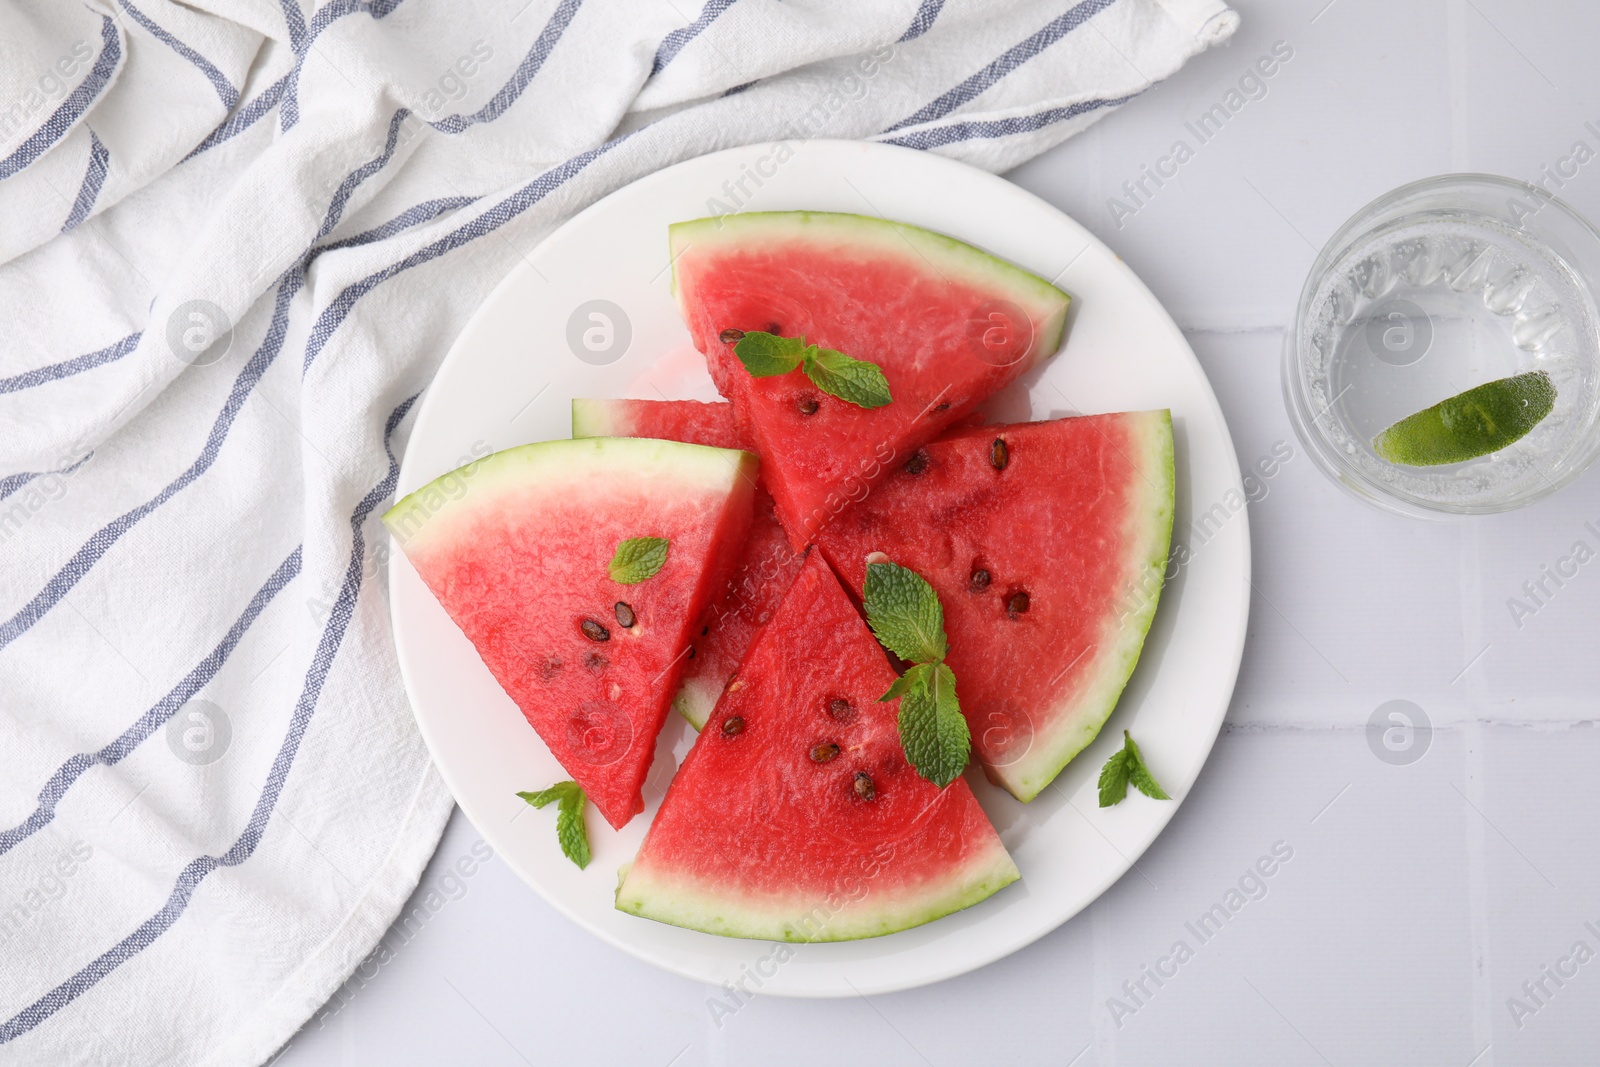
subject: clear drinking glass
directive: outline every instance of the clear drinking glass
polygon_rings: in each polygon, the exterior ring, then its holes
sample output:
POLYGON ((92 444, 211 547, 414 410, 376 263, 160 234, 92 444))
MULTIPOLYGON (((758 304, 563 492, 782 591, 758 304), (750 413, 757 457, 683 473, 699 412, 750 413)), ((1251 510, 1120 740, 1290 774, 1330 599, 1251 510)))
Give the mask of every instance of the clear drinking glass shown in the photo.
POLYGON ((1401 513, 1428 516, 1498 512, 1528 504, 1572 481, 1600 454, 1600 323, 1595 297, 1600 276, 1600 232, 1570 207, 1540 187, 1497 176, 1460 173, 1408 184, 1374 201, 1345 224, 1319 253, 1302 292, 1293 329, 1286 337, 1283 378, 1286 403, 1297 433, 1318 467, 1357 496, 1401 513), (1523 438, 1496 452, 1461 463, 1428 467, 1397 465, 1379 456, 1372 443, 1379 433, 1398 420, 1482 383, 1537 369, 1548 373, 1557 391, 1553 410, 1523 438))

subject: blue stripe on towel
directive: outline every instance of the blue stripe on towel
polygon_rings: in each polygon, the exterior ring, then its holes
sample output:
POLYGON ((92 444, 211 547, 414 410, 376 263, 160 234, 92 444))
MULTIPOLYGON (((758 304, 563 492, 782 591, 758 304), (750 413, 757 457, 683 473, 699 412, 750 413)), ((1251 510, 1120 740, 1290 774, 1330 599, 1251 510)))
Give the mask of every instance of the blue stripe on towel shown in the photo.
POLYGON ((155 22, 127 0, 117 0, 121 7, 141 26, 180 56, 190 62, 209 80, 226 110, 231 111, 239 102, 239 92, 210 61, 155 22))
POLYGON ((81 373, 117 360, 134 351, 142 335, 142 331, 136 331, 97 351, 28 371, 6 378, 0 378, 0 394, 20 391, 81 373))
POLYGON ((1035 114, 992 120, 955 122, 948 125, 914 131, 899 137, 886 139, 885 143, 925 150, 960 141, 996 138, 1030 132, 1101 108, 1119 106, 1140 94, 1134 93, 1119 98, 1105 99, 1093 99, 1050 109, 1035 114))
POLYGON ((303 53, 306 47, 306 28, 303 15, 298 0, 280 0, 280 8, 284 16, 285 26, 289 36, 291 49, 298 54, 303 53))
POLYGON ((932 26, 942 9, 945 0, 923 0, 911 23, 897 43, 904 43, 915 39, 926 33, 932 26))
MULTIPOLYGON (((3 500, 27 485, 39 479, 50 475, 63 476, 72 474, 86 463, 94 455, 93 451, 89 451, 76 461, 65 467, 50 472, 23 472, 0 478, 0 500, 3 500)), ((0 535, 4 535, 9 514, 0 517, 0 535)))
POLYGON ((441 215, 475 203, 482 198, 474 196, 460 196, 427 200, 417 204, 384 223, 355 235, 319 246, 313 252, 313 257, 342 248, 363 245, 388 238, 415 226, 431 221, 441 215))
POLYGON ((734 4, 737 0, 707 0, 700 13, 693 22, 666 35, 661 42, 654 57, 650 73, 653 77, 666 67, 682 49, 701 33, 724 12, 734 4))
POLYGON ((940 119, 974 99, 1013 71, 1080 26, 1090 18, 1112 5, 1116 0, 1082 0, 1077 4, 1007 51, 983 68, 912 115, 887 128, 888 132, 940 119))
POLYGON ((64 234, 73 229, 89 217, 108 172, 109 152, 91 128, 91 149, 90 158, 83 181, 72 208, 61 230, 64 234))
POLYGON ((511 79, 477 112, 469 116, 452 115, 428 124, 433 128, 446 134, 458 134, 474 125, 494 121, 513 103, 517 100, 540 69, 574 17, 583 0, 562 0, 543 28, 511 79))

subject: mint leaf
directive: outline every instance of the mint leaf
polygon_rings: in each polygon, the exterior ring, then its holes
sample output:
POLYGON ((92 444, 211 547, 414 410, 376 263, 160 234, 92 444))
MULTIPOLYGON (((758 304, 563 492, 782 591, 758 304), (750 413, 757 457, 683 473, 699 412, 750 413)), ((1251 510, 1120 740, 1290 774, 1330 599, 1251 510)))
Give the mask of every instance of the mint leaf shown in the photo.
POLYGON ((942 609, 937 595, 930 585, 916 572, 893 563, 873 563, 868 565, 864 589, 864 600, 869 626, 882 644, 902 659, 915 663, 930 663, 941 660, 949 648, 944 631, 942 609))
POLYGON ((806 354, 806 346, 803 338, 784 337, 761 331, 752 331, 744 334, 734 347, 735 354, 754 377, 760 378, 776 376, 788 373, 800 366, 806 354))
POLYGON ((1143 794, 1153 799, 1166 800, 1170 798, 1155 780, 1144 764, 1140 750, 1127 731, 1125 731, 1125 749, 1129 755, 1129 781, 1143 794))
POLYGON ((591 857, 583 815, 586 798, 582 789, 573 780, 558 783, 546 789, 532 792, 517 792, 518 796, 536 808, 542 809, 551 802, 558 802, 557 830, 558 840, 564 855, 581 869, 586 867, 591 857))
POLYGON ((627 539, 618 544, 613 558, 608 566, 608 573, 614 581, 624 584, 636 584, 651 578, 661 570, 668 558, 669 542, 664 538, 647 536, 627 539))
POLYGON ((1126 748, 1115 751, 1102 768, 1098 783, 1100 807, 1108 807, 1119 803, 1126 795, 1130 772, 1126 748))
POLYGON ((1133 741, 1129 732, 1124 730, 1125 745, 1111 756, 1103 767, 1099 780, 1099 807, 1113 806, 1125 798, 1128 785, 1132 784, 1142 793, 1154 799, 1170 799, 1144 765, 1138 746, 1133 741))
POLYGON ((892 399, 887 381, 881 369, 874 363, 855 359, 841 352, 812 346, 806 350, 803 366, 804 374, 823 392, 866 409, 873 409, 888 405, 892 399))
POLYGON ((923 778, 942 788, 961 775, 968 762, 970 754, 970 733, 956 694, 954 673, 943 662, 912 668, 919 675, 901 699, 898 726, 902 746, 908 760, 923 778))
POLYGON ((879 702, 886 702, 902 696, 914 685, 919 684, 930 665, 925 664, 919 664, 911 667, 895 681, 887 692, 879 698, 879 702))
POLYGON ((515 794, 534 807, 542 809, 550 803, 560 801, 569 796, 575 794, 582 796, 582 790, 575 782, 570 780, 557 783, 546 789, 529 792, 519 792, 515 794))

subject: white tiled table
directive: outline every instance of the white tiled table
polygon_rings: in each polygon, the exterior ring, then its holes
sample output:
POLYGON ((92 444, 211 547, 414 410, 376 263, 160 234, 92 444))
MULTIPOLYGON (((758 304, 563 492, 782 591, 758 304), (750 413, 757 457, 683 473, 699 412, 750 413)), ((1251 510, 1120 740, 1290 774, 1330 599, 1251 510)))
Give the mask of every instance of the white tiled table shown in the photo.
MULTIPOLYGON (((1243 465, 1288 442, 1295 454, 1250 508, 1256 594, 1244 664, 1227 724, 1202 777, 1169 827, 1132 872, 1086 912, 1024 951, 968 976, 914 992, 850 1001, 757 1000, 717 1025, 706 1003, 714 990, 640 964, 569 924, 495 860, 465 878, 450 872, 480 838, 458 813, 413 905, 423 917, 392 959, 346 986, 336 1004, 291 1043, 280 1064, 817 1064, 1354 1064, 1600 1064, 1600 959, 1562 964, 1579 940, 1600 955, 1600 562, 1585 567, 1518 628, 1506 601, 1581 540, 1600 548, 1600 471, 1542 503, 1512 514, 1447 525, 1395 519, 1345 497, 1315 470, 1288 427, 1279 387, 1280 334, 1317 247, 1355 210, 1390 187, 1431 174, 1474 169, 1534 180, 1583 141, 1598 154, 1600 9, 1571 0, 1239 0, 1244 24, 1230 47, 1210 53, 1099 126, 1011 175, 1097 232, 1142 276, 1188 334, 1221 400, 1243 465), (1363 728, 1375 708, 1392 698, 1416 702, 1436 727, 1424 757, 1400 767, 1376 759, 1363 728), (1293 855, 1220 932, 1202 944, 1186 929, 1280 841, 1293 855), (1204 145, 1184 126, 1219 101, 1278 41, 1293 54, 1204 145), (1106 202, 1184 138, 1196 149, 1174 178, 1118 220, 1106 202), (1183 938, 1196 950, 1172 978, 1133 999, 1123 990, 1183 938), (1558 986, 1545 967, 1577 969, 1558 986)), ((1600 220, 1600 157, 1558 192, 1600 220)))

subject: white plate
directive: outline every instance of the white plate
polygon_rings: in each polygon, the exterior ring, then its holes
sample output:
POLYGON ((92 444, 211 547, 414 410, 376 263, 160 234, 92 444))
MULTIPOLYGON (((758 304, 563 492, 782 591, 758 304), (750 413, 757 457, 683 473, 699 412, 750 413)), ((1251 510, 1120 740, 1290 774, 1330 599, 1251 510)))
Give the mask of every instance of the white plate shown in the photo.
POLYGON ((1105 732, 1038 799, 1024 807, 971 771, 969 778, 1024 878, 973 908, 910 931, 852 943, 801 945, 781 964, 772 944, 716 937, 623 914, 611 906, 618 867, 631 859, 693 734, 676 715, 669 716, 646 789, 647 810, 619 833, 591 814, 592 863, 581 873, 557 848, 551 812, 535 812, 514 795, 567 777, 399 552, 390 561, 391 609, 402 673, 422 733, 444 778, 469 818, 505 861, 555 907, 599 937, 653 964, 716 985, 731 979, 768 995, 833 996, 894 991, 958 975, 1011 953, 1071 918, 1129 870, 1178 808, 1137 795, 1110 809, 1097 808, 1096 773, 1128 727, 1136 734, 1155 776, 1180 801, 1194 783, 1224 718, 1240 663, 1249 601, 1249 546, 1238 464, 1219 406, 1189 346, 1163 308, 1118 258, 1081 226, 1012 183, 944 158, 896 147, 847 142, 810 142, 779 165, 771 145, 736 149, 684 162, 620 190, 577 216, 550 237, 494 291, 460 335, 421 405, 399 477, 402 495, 471 459, 473 451, 570 436, 569 400, 578 396, 713 399, 714 389, 669 296, 668 223, 728 210, 733 189, 748 210, 813 209, 884 215, 956 236, 1052 279, 1074 297, 1064 350, 990 405, 1005 419, 1170 407, 1178 446, 1175 545, 1187 545, 1193 555, 1165 591, 1139 666, 1105 732), (588 318, 592 301, 610 301, 610 349, 605 322, 588 318), (1210 511, 1214 520, 1190 537, 1190 521, 1210 511))

